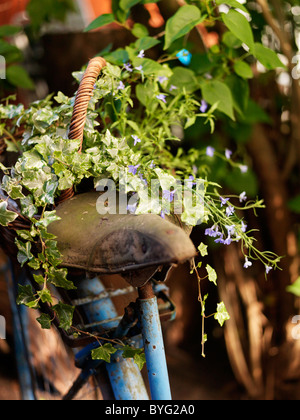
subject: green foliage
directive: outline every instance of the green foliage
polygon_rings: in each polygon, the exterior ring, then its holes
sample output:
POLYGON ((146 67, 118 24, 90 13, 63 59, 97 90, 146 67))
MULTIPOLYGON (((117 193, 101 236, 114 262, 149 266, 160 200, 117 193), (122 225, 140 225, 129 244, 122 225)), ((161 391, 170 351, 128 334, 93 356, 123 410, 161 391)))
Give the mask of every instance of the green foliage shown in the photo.
POLYGON ((118 350, 110 343, 105 343, 105 344, 97 348, 92 350, 91 355, 92 353, 92 359, 95 360, 103 360, 108 363, 110 363, 111 359, 111 355, 115 353, 118 350))
POLYGON ((30 0, 28 4, 26 9, 30 19, 30 28, 35 35, 38 35, 42 25, 45 23, 48 23, 54 20, 64 21, 68 12, 75 10, 75 5, 73 0, 30 0))
POLYGON ((166 26, 164 50, 168 49, 175 40, 185 35, 189 32, 198 24, 203 20, 199 8, 195 6, 191 5, 186 5, 179 8, 177 12, 167 21, 166 26))
POLYGON ((286 290, 291 293, 292 293, 297 296, 300 297, 300 277, 298 277, 296 281, 292 284, 288 286, 287 286, 286 290))
POLYGON ((0 223, 2 226, 6 226, 10 223, 14 221, 17 217, 18 215, 14 212, 7 210, 7 203, 8 202, 4 201, 0 203, 0 223))
POLYGON ((226 26, 231 32, 237 38, 244 43, 249 47, 250 51, 254 51, 254 39, 251 27, 246 17, 237 11, 232 9, 231 8, 227 14, 222 13, 222 19, 226 26))
POLYGON ((215 315, 214 316, 214 317, 219 323, 221 327, 222 327, 225 321, 230 319, 230 317, 223 302, 217 304, 217 310, 215 315))
POLYGON ((99 28, 108 24, 113 23, 115 19, 113 14, 104 14, 102 15, 101 15, 88 25, 89 26, 85 28, 85 32, 91 31, 91 30, 99 28))
POLYGON ((4 25, 0 27, 0 54, 5 60, 5 77, 0 79, 0 90, 10 90, 18 87, 30 90, 34 88, 34 84, 28 73, 19 63, 22 63, 23 59, 24 59, 22 51, 14 45, 9 42, 10 37, 12 37, 18 34, 22 31, 21 27, 10 25, 4 25))
MULTIPOLYGON (((269 122, 267 115, 249 98, 249 80, 254 76, 250 65, 256 58, 270 71, 282 65, 276 53, 255 41, 250 22, 237 10, 248 11, 235 0, 226 1, 231 8, 227 14, 219 14, 214 1, 184 5, 166 22, 165 30, 153 38, 145 26, 137 22, 130 28, 126 21, 135 5, 146 3, 139 0, 113 0, 113 13, 100 16, 85 29, 88 31, 115 22, 131 31, 135 40, 124 48, 102 52, 108 63, 96 83, 88 109, 81 154, 77 153, 81 142, 67 139, 67 133, 73 109, 74 98, 68 98, 62 92, 33 103, 28 109, 15 105, 0 105, 0 122, 11 140, 12 145, 21 148, 22 153, 13 168, 6 168, 1 187, 9 197, 20 202, 21 213, 32 221, 31 231, 18 231, 18 261, 40 271, 34 278, 41 287, 38 293, 26 286, 20 288, 18 302, 37 309, 39 302, 48 303, 57 315, 61 328, 70 329, 74 308, 60 302, 54 305, 49 286, 53 285, 70 290, 75 286, 67 279, 67 270, 60 268, 62 257, 57 248, 56 238, 47 232, 47 227, 57 219, 54 206, 56 198, 67 188, 80 185, 84 179, 92 179, 96 188, 101 178, 112 178, 120 188, 126 174, 126 194, 140 194, 135 213, 155 212, 163 217, 175 210, 169 196, 162 196, 162 205, 158 208, 149 200, 147 187, 153 179, 158 179, 162 191, 168 191, 179 180, 188 180, 187 189, 195 193, 183 199, 182 222, 194 226, 200 223, 205 227, 205 234, 225 246, 233 242, 239 243, 245 258, 245 269, 255 260, 260 260, 266 268, 277 267, 279 259, 275 254, 258 250, 255 245, 255 238, 247 230, 242 211, 262 208, 264 203, 256 198, 257 186, 251 169, 239 159, 239 155, 228 149, 215 150, 214 146, 201 143, 199 131, 214 134, 215 122, 222 121, 232 128, 233 138, 242 143, 235 130, 237 122, 247 131, 255 121, 269 122), (196 48, 190 62, 182 61, 180 54, 188 45, 189 35, 202 20, 210 25, 223 24, 225 32, 219 45, 200 53, 196 48), (184 141, 193 130, 197 133, 197 144, 186 150, 184 141), (145 56, 154 45, 161 54, 157 60, 145 56), (14 137, 21 124, 25 129, 20 145, 14 137), (229 186, 234 195, 222 197, 221 188, 229 186), (201 180, 202 190, 197 190, 192 182, 201 180), (39 243, 39 253, 33 251, 33 243, 39 243)), ((109 342, 93 351, 93 357, 108 361, 116 349, 109 342)), ((0 223, 7 226, 17 216, 7 209, 7 202, 3 200, 0 204, 0 223)), ((123 356, 132 357, 141 367, 144 361, 141 351, 124 348, 123 356)), ((213 317, 222 325, 229 316, 222 301, 213 317)), ((217 273, 210 265, 206 263, 207 279, 217 286, 217 273)), ((53 11, 54 3, 42 12, 43 21, 52 13, 58 18, 62 17, 59 10, 53 11)), ((37 319, 43 328, 50 328, 51 318, 42 316, 37 319)), ((208 241, 199 245, 199 251, 202 258, 208 254, 208 241)), ((204 318, 206 296, 201 296, 199 276, 199 299, 204 318)), ((78 82, 82 78, 82 72, 75 72, 74 76, 78 82)), ((30 7, 39 7, 33 0, 30 7)), ((202 343, 207 338, 203 330, 202 343)), ((34 27, 41 25, 37 19, 34 27)))
POLYGON ((94 360, 103 360, 108 363, 112 362, 111 361, 111 356, 120 350, 123 358, 132 358, 139 368, 141 370, 146 362, 144 351, 143 349, 135 348, 131 346, 127 345, 122 346, 118 348, 114 347, 111 343, 106 343, 102 345, 91 351, 93 361, 94 360))

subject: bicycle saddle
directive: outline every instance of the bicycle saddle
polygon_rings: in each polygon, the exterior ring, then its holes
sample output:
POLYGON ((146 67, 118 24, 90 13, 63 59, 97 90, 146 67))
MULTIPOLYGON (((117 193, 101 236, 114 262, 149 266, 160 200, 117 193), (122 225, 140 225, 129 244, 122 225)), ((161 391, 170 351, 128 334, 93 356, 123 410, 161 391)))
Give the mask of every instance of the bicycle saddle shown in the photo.
POLYGON ((57 237, 58 247, 63 256, 62 267, 79 269, 98 274, 121 274, 132 286, 139 287, 145 284, 154 274, 160 266, 166 265, 179 264, 189 260, 196 255, 196 250, 186 231, 175 224, 175 217, 172 223, 154 214, 144 214, 140 215, 128 214, 112 214, 102 215, 97 212, 96 203, 100 193, 93 191, 76 195, 72 198, 58 205, 55 212, 61 219, 52 223, 47 230, 57 237))

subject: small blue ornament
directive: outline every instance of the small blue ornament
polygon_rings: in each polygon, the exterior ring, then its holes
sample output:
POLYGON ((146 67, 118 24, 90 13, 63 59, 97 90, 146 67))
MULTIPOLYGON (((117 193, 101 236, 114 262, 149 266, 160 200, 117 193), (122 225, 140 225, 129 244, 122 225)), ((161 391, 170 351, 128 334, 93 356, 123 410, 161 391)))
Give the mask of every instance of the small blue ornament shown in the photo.
POLYGON ((176 56, 179 60, 180 62, 186 66, 188 66, 189 65, 191 61, 192 55, 188 50, 184 49, 183 49, 177 53, 176 56))

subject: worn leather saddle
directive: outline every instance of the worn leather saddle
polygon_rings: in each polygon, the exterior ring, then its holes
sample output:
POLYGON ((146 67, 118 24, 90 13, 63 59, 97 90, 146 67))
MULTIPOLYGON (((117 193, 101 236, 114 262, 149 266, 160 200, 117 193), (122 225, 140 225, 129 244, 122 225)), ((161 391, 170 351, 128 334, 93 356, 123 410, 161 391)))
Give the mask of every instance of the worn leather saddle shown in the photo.
POLYGON ((139 287, 143 285, 162 267, 183 263, 196 255, 196 250, 189 236, 190 231, 188 227, 180 227, 180 220, 173 216, 166 220, 155 214, 110 214, 102 215, 97 212, 96 203, 100 192, 91 191, 77 195, 58 205, 56 212, 61 219, 50 224, 48 230, 57 237, 58 247, 63 256, 62 266, 72 269, 77 269, 92 273, 103 274, 121 274, 132 286, 139 287))

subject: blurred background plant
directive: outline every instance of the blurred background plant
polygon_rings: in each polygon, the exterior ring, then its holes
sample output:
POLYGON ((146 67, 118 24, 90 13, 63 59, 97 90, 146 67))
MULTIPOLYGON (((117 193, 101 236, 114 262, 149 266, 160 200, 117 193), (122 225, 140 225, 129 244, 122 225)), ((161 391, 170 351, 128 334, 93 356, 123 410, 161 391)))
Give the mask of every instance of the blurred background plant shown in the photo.
MULTIPOLYGON (((300 158, 300 98, 299 77, 300 6, 295 1, 256 0, 240 3, 234 0, 220 1, 183 1, 179 0, 143 1, 134 0, 106 1, 60 1, 32 0, 26 3, 2 1, 0 54, 5 57, 7 64, 7 80, 0 80, 3 94, 17 93, 17 101, 26 104, 35 99, 43 99, 48 93, 61 91, 70 96, 76 89, 71 74, 81 68, 93 55, 100 54, 114 64, 123 64, 125 58, 129 58, 128 45, 133 44, 138 50, 145 50, 150 59, 163 61, 163 45, 152 41, 161 38, 165 22, 185 4, 197 5, 206 18, 174 40, 169 30, 168 52, 177 52, 186 49, 192 54, 189 65, 175 69, 185 85, 201 87, 204 99, 211 105, 218 102, 214 134, 203 118, 197 118, 185 131, 182 146, 185 150, 210 148, 231 151, 231 158, 243 161, 246 171, 231 167, 216 155, 212 155, 206 168, 224 187, 224 196, 247 191, 248 198, 262 197, 266 205, 265 210, 259 210, 258 217, 249 212, 246 217, 250 229, 258 229, 257 238, 258 247, 285 256, 280 263, 282 270, 271 271, 266 282, 264 268, 254 264, 245 271, 238 247, 233 244, 224 247, 213 243, 214 251, 207 258, 218 272, 218 292, 232 318, 225 325, 225 333, 208 320, 208 327, 213 339, 207 350, 209 364, 210 347, 222 366, 226 362, 225 348, 236 379, 250 398, 285 399, 300 398, 300 341, 295 339, 293 317, 299 313, 299 295, 300 189, 299 180, 300 158), (248 31, 237 24, 235 12, 247 17, 253 32, 253 40, 248 31), (255 57, 249 53, 249 43, 262 43, 255 50, 255 57), (218 6, 221 19, 213 19, 212 8, 218 6), (214 349, 217 342, 220 350, 214 349)), ((195 300, 197 292, 197 279, 180 282, 180 271, 170 284, 172 296, 177 305, 177 319, 166 331, 168 345, 188 351, 194 363, 206 363, 197 359, 201 343, 201 319, 199 306, 195 300)), ((198 244, 205 233, 201 227, 194 229, 193 237, 198 244)), ((213 296, 212 285, 205 284, 204 289, 213 296)))

